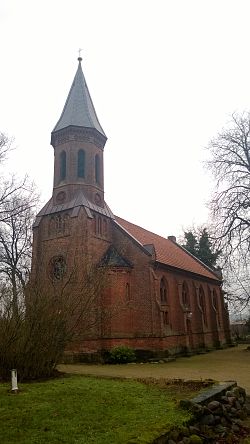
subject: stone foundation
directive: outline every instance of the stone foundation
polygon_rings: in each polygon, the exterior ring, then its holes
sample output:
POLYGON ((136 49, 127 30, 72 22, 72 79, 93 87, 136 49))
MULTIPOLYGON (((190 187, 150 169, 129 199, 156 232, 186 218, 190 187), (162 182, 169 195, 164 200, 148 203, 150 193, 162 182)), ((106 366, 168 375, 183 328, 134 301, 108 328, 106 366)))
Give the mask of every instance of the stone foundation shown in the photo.
MULTIPOLYGON (((157 362, 168 362, 170 358, 172 361, 175 357, 186 356, 190 356, 196 354, 200 354, 207 353, 215 348, 220 349, 234 346, 231 344, 225 344, 222 346, 212 348, 198 348, 192 350, 185 346, 173 347, 169 349, 152 349, 131 347, 134 351, 136 355, 136 362, 148 362, 152 361, 157 362)), ((66 351, 63 356, 61 363, 67 364, 80 363, 90 363, 95 364, 97 363, 104 364, 107 362, 106 357, 108 352, 112 347, 110 346, 109 348, 97 351, 77 351, 77 349, 74 351, 66 351)), ((122 341, 121 343, 117 343, 112 346, 122 345, 131 346, 131 344, 126 341, 122 341)))

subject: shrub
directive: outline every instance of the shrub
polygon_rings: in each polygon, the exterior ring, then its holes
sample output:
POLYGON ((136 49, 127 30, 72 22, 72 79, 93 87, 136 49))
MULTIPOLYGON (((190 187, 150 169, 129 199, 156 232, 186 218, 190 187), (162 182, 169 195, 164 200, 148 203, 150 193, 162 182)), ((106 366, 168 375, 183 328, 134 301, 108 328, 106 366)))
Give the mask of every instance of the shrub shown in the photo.
POLYGON ((134 362, 136 358, 136 357, 135 353, 133 349, 127 346, 125 346, 121 345, 123 346, 118 346, 111 349, 109 353, 109 361, 112 363, 123 363, 134 362))
POLYGON ((37 379, 47 378, 54 375, 56 366, 60 360, 67 343, 70 339, 67 324, 66 310, 53 299, 49 293, 35 289, 30 286, 26 291, 25 309, 14 312, 10 309, 0 313, 0 379, 10 379, 10 369, 17 369, 18 377, 19 381, 37 379))
POLYGON ((0 281, 0 379, 10 379, 10 369, 17 369, 19 380, 28 380, 46 378, 53 376, 57 365, 60 361, 68 344, 79 337, 83 337, 93 330, 93 325, 99 325, 100 321, 110 314, 103 312, 101 318, 95 309, 99 300, 100 293, 106 281, 106 267, 97 268, 93 266, 84 275, 81 284, 81 291, 76 293, 71 291, 71 276, 73 280, 77 270, 73 270, 70 277, 65 280, 61 280, 52 284, 37 281, 31 282, 25 287, 25 294, 22 293, 22 303, 13 304, 13 296, 11 291, 4 292, 0 281))

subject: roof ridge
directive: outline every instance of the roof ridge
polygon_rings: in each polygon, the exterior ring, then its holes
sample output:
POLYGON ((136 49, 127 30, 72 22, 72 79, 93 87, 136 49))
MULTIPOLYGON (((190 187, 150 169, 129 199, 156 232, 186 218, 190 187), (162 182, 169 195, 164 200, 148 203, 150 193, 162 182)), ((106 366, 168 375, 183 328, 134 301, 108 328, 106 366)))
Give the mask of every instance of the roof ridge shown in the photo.
POLYGON ((120 219, 124 220, 123 221, 128 223, 134 226, 144 230, 144 231, 148 231, 147 232, 156 236, 165 240, 169 240, 169 239, 151 231, 145 228, 140 226, 140 225, 135 224, 127 220, 115 215, 114 217, 120 219))

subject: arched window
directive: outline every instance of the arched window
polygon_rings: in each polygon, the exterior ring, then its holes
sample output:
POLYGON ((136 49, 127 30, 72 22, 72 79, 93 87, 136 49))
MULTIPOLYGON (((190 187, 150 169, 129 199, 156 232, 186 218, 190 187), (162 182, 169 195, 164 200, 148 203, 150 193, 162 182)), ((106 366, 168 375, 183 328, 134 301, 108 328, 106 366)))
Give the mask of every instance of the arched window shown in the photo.
POLYGON ((96 155, 95 158, 95 179, 96 183, 100 185, 100 160, 99 155, 96 155))
POLYGON ((169 325, 169 315, 168 311, 164 311, 166 312, 163 312, 163 322, 165 326, 169 325))
POLYGON ((213 290, 212 299, 214 308, 217 310, 218 310, 218 307, 217 294, 215 290, 213 290))
POLYGON ((101 235, 102 235, 102 221, 101 217, 98 217, 98 234, 101 235))
POLYGON ((218 326, 221 327, 220 312, 218 304, 218 296, 216 291, 214 288, 212 295, 213 305, 216 311, 217 320, 218 322, 218 326))
POLYGON ((84 178, 85 176, 85 151, 81 149, 78 151, 78 155, 77 172, 77 176, 80 178, 84 178))
POLYGON ((66 176, 66 152, 64 151, 63 150, 60 154, 60 181, 65 180, 66 176))
POLYGON ((55 236, 62 235, 68 235, 70 231, 70 217, 68 213, 57 214, 54 216, 52 216, 49 222, 49 230, 48 232, 50 236, 57 235, 55 236))
POLYGON ((189 302, 189 293, 187 284, 184 280, 182 287, 182 302, 184 306, 189 307, 190 303, 189 302))
POLYGON ((210 287, 208 285, 207 288, 208 293, 209 297, 209 300, 213 299, 212 298, 212 292, 210 287))
POLYGON ((62 219, 61 215, 57 215, 56 218, 56 230, 57 234, 61 233, 63 230, 63 226, 62 219))
POLYGON ((164 278, 162 278, 160 282, 160 299, 162 304, 166 304, 167 302, 167 286, 166 282, 164 278))
POLYGON ((107 223, 106 219, 103 219, 103 232, 104 236, 107 236, 107 223))
POLYGON ((69 232, 69 216, 68 214, 64 214, 63 221, 63 232, 66 234, 70 233, 69 232))
POLYGON ((202 286, 200 286, 199 289, 199 304, 201 308, 203 315, 204 324, 207 325, 207 320, 206 309, 205 296, 204 291, 202 286))
POLYGON ((51 235, 51 236, 55 234, 56 230, 55 220, 54 216, 52 216, 49 222, 49 235, 51 235))
POLYGON ((96 217, 97 216, 93 215, 93 228, 94 234, 97 234, 97 224, 96 217))
POLYGON ((126 297, 126 301, 129 301, 130 299, 130 284, 128 283, 126 283, 125 291, 126 297))

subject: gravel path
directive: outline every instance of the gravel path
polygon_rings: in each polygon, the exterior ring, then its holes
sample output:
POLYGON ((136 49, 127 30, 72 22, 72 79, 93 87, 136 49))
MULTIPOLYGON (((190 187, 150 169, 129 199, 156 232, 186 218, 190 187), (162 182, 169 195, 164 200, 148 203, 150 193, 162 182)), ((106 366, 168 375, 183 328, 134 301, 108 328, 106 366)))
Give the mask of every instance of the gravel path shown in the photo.
POLYGON ((250 396, 250 351, 246 351, 247 345, 240 345, 236 347, 220 350, 216 350, 205 354, 192 356, 193 357, 179 358, 176 361, 162 364, 155 364, 151 363, 141 364, 113 365, 94 365, 84 364, 64 365, 62 364, 57 368, 61 371, 74 374, 79 374, 99 376, 133 378, 147 377, 162 378, 201 379, 211 378, 220 381, 236 380, 239 386, 244 387, 250 396))

